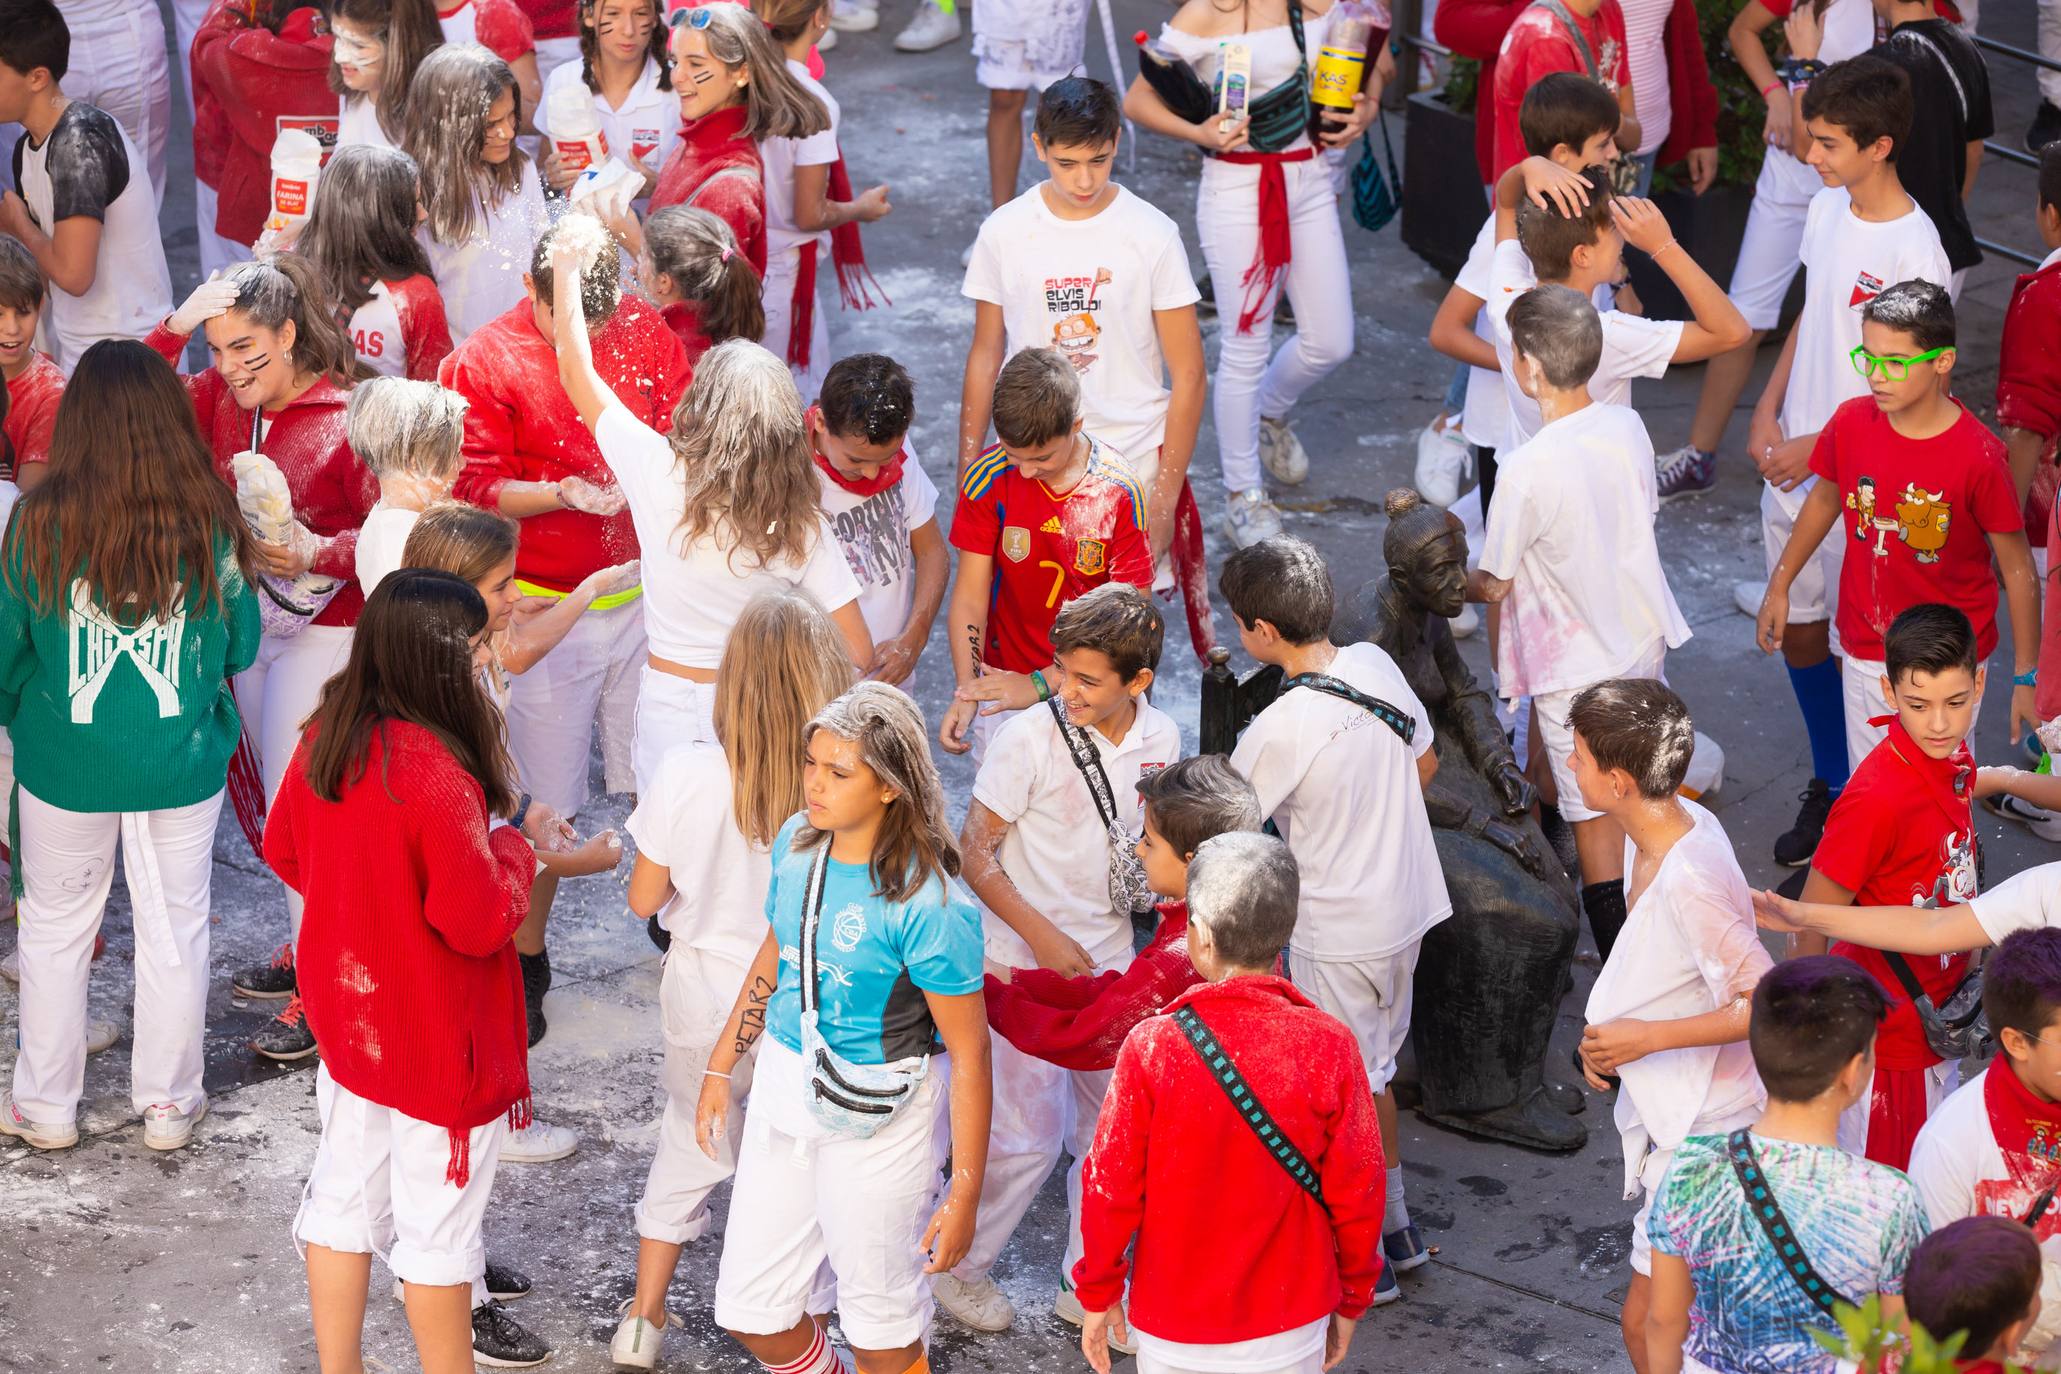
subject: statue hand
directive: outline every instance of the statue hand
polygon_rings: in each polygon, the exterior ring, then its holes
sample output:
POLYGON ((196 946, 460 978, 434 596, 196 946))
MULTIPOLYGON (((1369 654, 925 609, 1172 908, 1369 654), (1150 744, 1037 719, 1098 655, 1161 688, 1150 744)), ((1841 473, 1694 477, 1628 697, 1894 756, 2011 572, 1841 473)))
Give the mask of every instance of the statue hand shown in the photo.
POLYGON ((1482 828, 1482 837, 1518 860, 1527 870, 1537 874, 1541 867, 1541 858, 1529 835, 1514 826, 1495 820, 1486 820, 1482 828))
POLYGON ((1512 756, 1506 754, 1495 768, 1489 780, 1490 786, 1502 804, 1506 815, 1517 816, 1528 812, 1537 800, 1537 790, 1524 775, 1512 756))

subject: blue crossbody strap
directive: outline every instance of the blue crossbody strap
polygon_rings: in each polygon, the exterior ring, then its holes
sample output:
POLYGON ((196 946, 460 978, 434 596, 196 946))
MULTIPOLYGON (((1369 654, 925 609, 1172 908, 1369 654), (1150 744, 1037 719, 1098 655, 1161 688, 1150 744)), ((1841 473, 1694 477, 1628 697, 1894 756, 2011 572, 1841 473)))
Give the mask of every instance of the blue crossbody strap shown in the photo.
POLYGON ((1238 1114, 1280 1166, 1319 1206, 1327 1208, 1318 1176, 1291 1140, 1281 1131, 1208 1026, 1191 1007, 1184 1006, 1173 1012, 1173 1020, 1182 1030, 1212 1076, 1230 1100, 1238 1114))
POLYGON ((1817 1273, 1782 1211, 1772 1187, 1759 1166, 1747 1129, 1732 1131, 1727 1138, 1727 1152, 1749 1208, 1775 1252, 1779 1262, 1808 1299, 1828 1315, 1840 1304, 1853 1305, 1817 1273))

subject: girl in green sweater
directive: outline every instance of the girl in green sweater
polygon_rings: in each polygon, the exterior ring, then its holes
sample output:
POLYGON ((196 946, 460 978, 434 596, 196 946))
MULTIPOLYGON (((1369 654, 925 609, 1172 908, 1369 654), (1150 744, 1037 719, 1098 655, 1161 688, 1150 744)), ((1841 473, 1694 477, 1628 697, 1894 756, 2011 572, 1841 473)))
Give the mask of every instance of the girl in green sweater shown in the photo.
POLYGON ((252 662, 261 632, 250 580, 252 548, 232 490, 215 476, 184 388, 168 364, 140 342, 103 340, 85 351, 57 414, 46 481, 21 500, 0 543, 0 721, 12 735, 19 792, 14 853, 24 893, 19 909, 20 1043, 11 1092, 0 1094, 0 1130, 42 1150, 73 1146, 84 1071, 88 964, 121 844, 135 924, 136 993, 131 1095, 151 1149, 183 1148, 208 1105, 202 1086, 212 842, 239 723, 228 680, 252 662))

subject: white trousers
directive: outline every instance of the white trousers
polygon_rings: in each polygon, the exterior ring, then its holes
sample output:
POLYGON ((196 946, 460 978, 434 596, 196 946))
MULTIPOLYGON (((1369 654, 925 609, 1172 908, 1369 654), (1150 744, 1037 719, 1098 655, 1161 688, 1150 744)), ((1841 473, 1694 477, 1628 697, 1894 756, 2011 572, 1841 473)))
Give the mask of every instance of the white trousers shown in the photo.
MULTIPOLYGON (((264 637, 253 665, 235 678, 234 685, 245 738, 250 740, 260 762, 267 800, 276 793, 308 717, 313 713, 325 682, 343 667, 348 657, 353 633, 349 627, 311 625, 290 638, 264 637)), ((292 940, 297 942, 304 906, 301 896, 288 887, 285 891, 292 940)))
POLYGON ((648 662, 639 673, 634 708, 634 736, 631 752, 634 785, 641 797, 668 751, 687 743, 714 742, 713 712, 714 684, 697 682, 649 667, 648 662))
POLYGON ((203 278, 253 257, 251 248, 214 232, 218 210, 218 190, 196 179, 194 183, 196 224, 203 278))
POLYGON ((195 118, 195 100, 191 84, 191 51, 196 33, 211 6, 208 0, 171 0, 176 42, 173 54, 173 63, 177 70, 179 83, 185 88, 189 123, 195 118))
MULTIPOLYGON (((2040 55, 2052 61, 2061 62, 2061 0, 2039 0, 2037 15, 2037 42, 2040 55)), ((2043 100, 2061 107, 2061 73, 2042 68, 2038 72, 2038 86, 2043 100)))
POLYGON ((737 1172, 735 1140, 746 1129, 745 1102, 750 1090, 754 1055, 748 1055, 732 1069, 729 1127, 718 1143, 718 1159, 711 1160, 696 1143, 694 1124, 704 1073, 748 972, 744 965, 676 941, 665 957, 660 996, 661 1025, 665 1056, 662 1076, 667 1098, 661 1117, 659 1142, 635 1216, 638 1236, 681 1246, 705 1236, 713 1221, 706 1204, 714 1189, 737 1172))
MULTIPOLYGON (((103 109, 123 127, 145 157, 158 207, 161 211, 165 190, 166 143, 170 127, 171 74, 163 19, 157 5, 147 0, 131 0, 121 12, 109 14, 104 3, 81 7, 59 5, 71 33, 69 69, 63 80, 66 95, 103 109)), ((192 41, 189 30, 181 42, 181 62, 192 41)))
POLYGON ((223 793, 189 806, 142 812, 76 812, 53 806, 23 788, 19 792, 22 872, 27 890, 19 909, 20 1043, 12 1091, 23 1117, 50 1125, 73 1122, 83 1089, 89 965, 112 882, 117 843, 121 845, 135 931, 135 1016, 131 1064, 131 1101, 138 1113, 154 1104, 170 1104, 182 1113, 196 1110, 203 1098, 203 1036, 209 978, 209 921, 213 841, 223 793))
POLYGON ((639 676, 647 651, 641 598, 611 609, 587 611, 558 645, 513 682, 507 712, 508 738, 524 789, 568 818, 578 813, 589 799, 589 772, 596 726, 601 733, 606 791, 625 792, 634 786, 630 763, 639 676))
MULTIPOLYGON (((762 303, 766 319, 762 345, 782 361, 787 360, 793 322, 793 298, 799 266, 800 249, 796 247, 770 258, 762 287, 762 303)), ((832 358, 827 322, 825 280, 835 281, 835 271, 826 248, 819 246, 809 363, 806 368, 789 364, 805 407, 817 399, 832 358)))
POLYGON ((1285 418, 1300 396, 1351 356, 1354 336, 1353 303, 1337 198, 1323 161, 1284 164, 1293 256, 1249 332, 1237 331, 1245 293, 1243 280, 1257 249, 1260 167, 1205 161, 1198 192, 1197 232, 1218 305, 1219 358, 1211 399, 1227 494, 1263 486, 1258 453, 1259 418, 1285 418), (1296 316, 1297 331, 1277 350, 1270 349, 1273 309, 1284 284, 1296 316))

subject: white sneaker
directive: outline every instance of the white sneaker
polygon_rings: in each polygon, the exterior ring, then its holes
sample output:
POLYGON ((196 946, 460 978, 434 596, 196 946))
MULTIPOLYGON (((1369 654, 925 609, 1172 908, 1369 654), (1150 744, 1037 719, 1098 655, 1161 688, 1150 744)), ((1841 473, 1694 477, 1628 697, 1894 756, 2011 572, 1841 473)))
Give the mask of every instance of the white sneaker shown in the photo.
POLYGON ((511 1131, 503 1138, 499 1158, 502 1163, 533 1164, 553 1162, 570 1156, 577 1148, 578 1136, 572 1129, 552 1125, 533 1119, 530 1125, 520 1130, 511 1131))
POLYGON ((1300 485, 1307 479, 1309 463, 1306 452, 1286 420, 1261 417, 1258 435, 1260 458, 1267 471, 1284 485, 1300 485))
POLYGON ((86 1047, 89 1055, 102 1053, 112 1047, 119 1040, 120 1028, 114 1021, 93 1018, 88 1021, 86 1031, 86 1047))
POLYGON ((898 52, 926 52, 945 46, 958 40, 962 32, 961 20, 956 12, 947 14, 936 5, 935 0, 922 0, 912 20, 895 39, 893 45, 898 52))
POLYGON ((947 1271, 933 1278, 933 1293, 937 1303, 962 1324, 974 1330, 992 1333, 1007 1330, 1016 1316, 1013 1304, 999 1289, 990 1276, 970 1285, 947 1271))
POLYGON ((1458 498, 1460 486, 1469 465, 1471 453, 1456 424, 1439 422, 1451 418, 1441 415, 1422 430, 1418 438, 1414 482, 1416 489, 1427 503, 1447 508, 1458 498))
POLYGON ((868 32, 878 27, 879 19, 877 3, 866 3, 862 0, 838 0, 833 8, 830 23, 831 30, 849 32, 868 32))
POLYGON ((623 1302, 618 1309, 622 1317, 611 1342, 610 1351, 613 1364, 620 1368, 650 1370, 656 1367, 665 1326, 676 1324, 669 1312, 664 1326, 658 1326, 630 1311, 634 1298, 623 1302))
POLYGON ((1474 605, 1463 603, 1460 613, 1451 618, 1449 623, 1452 635, 1457 639, 1467 639, 1478 631, 1480 624, 1480 617, 1474 605))
POLYGON ((192 1113, 181 1113, 169 1104, 153 1104, 143 1111, 143 1143, 152 1150, 167 1151, 184 1148, 190 1143, 195 1125, 207 1115, 210 1101, 205 1096, 192 1113))
POLYGON ((18 948, 9 951, 0 961, 0 977, 11 983, 18 984, 20 979, 18 948))
POLYGON ((53 1150, 69 1148, 77 1144, 79 1137, 76 1121, 61 1124, 33 1122, 21 1115, 9 1091, 0 1090, 0 1136, 15 1136, 37 1150, 53 1150))
POLYGON ((836 46, 838 35, 837 29, 833 27, 824 32, 814 46, 818 53, 828 52, 836 46))
POLYGON ((1757 619, 1767 591, 1767 582, 1763 579, 1756 581, 1740 581, 1733 584, 1733 599, 1736 608, 1745 615, 1757 619))
MULTIPOLYGON (((1070 1286, 1062 1286, 1055 1299, 1054 1316, 1076 1327, 1084 1326, 1085 1310, 1070 1286)), ((1108 1343, 1111 1350, 1122 1355, 1134 1355, 1138 1352, 1135 1340, 1119 1341, 1112 1330, 1108 1337, 1108 1343)), ((1126 1305, 1126 1325, 1128 1328, 1128 1314, 1126 1305)))
POLYGON ((1283 533, 1283 525, 1279 511, 1267 497, 1263 488, 1255 488, 1248 491, 1227 494, 1225 531, 1237 547, 1242 549, 1283 533))
POLYGON ((2010 794, 2003 794, 1995 797, 1989 808, 1997 814, 2024 824, 2034 835, 2049 841, 2061 840, 2061 813, 2050 811, 2010 794))

